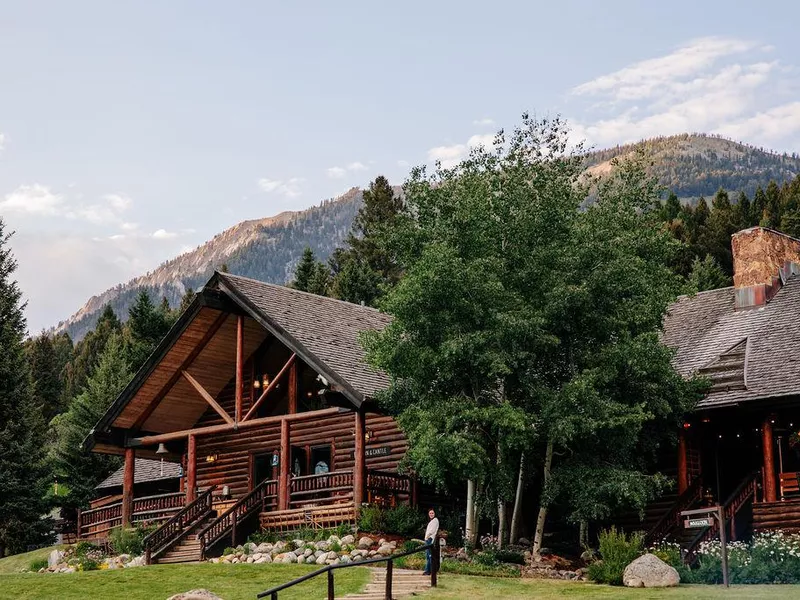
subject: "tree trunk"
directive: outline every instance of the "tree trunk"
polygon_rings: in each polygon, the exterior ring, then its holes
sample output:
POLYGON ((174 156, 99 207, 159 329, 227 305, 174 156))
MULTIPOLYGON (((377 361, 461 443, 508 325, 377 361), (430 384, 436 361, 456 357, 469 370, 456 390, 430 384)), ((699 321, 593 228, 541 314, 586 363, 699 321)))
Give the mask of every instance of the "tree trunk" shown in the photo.
POLYGON ((517 484, 516 493, 512 517, 509 542, 514 545, 518 540, 520 536, 521 520, 524 473, 524 452, 520 458, 519 476, 517 484))
POLYGON ((585 520, 581 520, 579 530, 579 546, 585 550, 589 548, 588 541, 588 522, 585 520))
POLYGON ((465 529, 465 546, 472 544, 473 549, 474 547, 474 541, 473 541, 475 526, 475 482, 471 478, 467 483, 467 503, 465 529))
POLYGON ((506 527, 507 523, 506 518, 506 502, 498 497, 498 519, 499 523, 498 528, 498 549, 502 549, 505 545, 506 533, 506 527))
MULTIPOLYGON (((537 520, 532 554, 535 560, 541 560, 541 552, 544 529, 547 512, 547 508, 542 497, 540 504, 537 520)), ((547 444, 544 468, 543 473, 543 482, 542 495, 543 497, 550 479, 554 446, 552 438, 549 438, 547 444)))

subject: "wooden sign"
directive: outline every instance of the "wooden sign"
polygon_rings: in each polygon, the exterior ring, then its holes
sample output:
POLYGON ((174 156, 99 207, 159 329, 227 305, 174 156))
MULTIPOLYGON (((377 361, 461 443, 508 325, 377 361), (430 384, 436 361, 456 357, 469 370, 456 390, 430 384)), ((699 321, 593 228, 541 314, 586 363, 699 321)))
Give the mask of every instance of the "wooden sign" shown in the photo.
MULTIPOLYGON (((365 450, 365 456, 366 458, 382 456, 388 456, 391 452, 391 446, 388 445, 375 448, 369 448, 365 450)), ((354 453, 350 453, 354 455, 354 453)))
POLYGON ((710 527, 714 524, 713 517, 704 517, 702 518, 689 518, 685 519, 684 524, 685 528, 699 528, 710 527))

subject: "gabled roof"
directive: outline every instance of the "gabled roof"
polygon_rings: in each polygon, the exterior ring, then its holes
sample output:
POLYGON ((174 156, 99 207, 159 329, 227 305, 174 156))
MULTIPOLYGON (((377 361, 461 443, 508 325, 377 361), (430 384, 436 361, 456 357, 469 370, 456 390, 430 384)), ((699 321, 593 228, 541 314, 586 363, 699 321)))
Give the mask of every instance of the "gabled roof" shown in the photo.
POLYGON ((84 445, 92 448, 101 437, 108 442, 101 451, 110 451, 116 445, 107 434, 114 427, 119 430, 138 429, 166 432, 176 427, 173 421, 190 419, 192 423, 208 409, 207 405, 176 373, 195 355, 189 368, 212 395, 218 393, 234 375, 236 322, 233 313, 245 315, 245 351, 249 355, 271 334, 330 383, 332 390, 339 391, 356 407, 389 384, 388 376, 367 365, 359 339, 361 332, 382 329, 391 321, 390 317, 374 309, 251 279, 217 272, 208 282, 91 432, 84 445), (153 398, 172 400, 181 406, 179 419, 169 403, 154 404, 153 398), (206 337, 207 347, 197 346, 206 337), (199 347, 199 354, 191 354, 199 347))
POLYGON ((680 297, 669 309, 665 318, 663 339, 666 345, 675 349, 674 365, 683 376, 699 372, 712 378, 712 389, 700 403, 698 408, 711 408, 783 396, 800 395, 800 277, 794 276, 789 278, 777 294, 766 305, 734 311, 735 288, 731 287, 680 297))
MULTIPOLYGON (((164 461, 137 458, 135 461, 134 474, 134 485, 137 484, 162 480, 174 479, 182 476, 182 470, 180 465, 176 463, 164 461)), ((123 485, 124 467, 121 467, 94 488, 98 490, 115 487, 120 487, 123 485)))
POLYGON ((365 363, 364 352, 359 340, 360 334, 365 331, 382 329, 391 321, 391 317, 375 309, 255 280, 225 273, 217 273, 220 289, 228 292, 247 309, 251 316, 263 324, 280 338, 284 337, 288 346, 298 349, 301 356, 306 351, 312 361, 316 360, 340 377, 344 386, 352 389, 361 400, 372 397, 390 384, 387 375, 372 368, 365 363))

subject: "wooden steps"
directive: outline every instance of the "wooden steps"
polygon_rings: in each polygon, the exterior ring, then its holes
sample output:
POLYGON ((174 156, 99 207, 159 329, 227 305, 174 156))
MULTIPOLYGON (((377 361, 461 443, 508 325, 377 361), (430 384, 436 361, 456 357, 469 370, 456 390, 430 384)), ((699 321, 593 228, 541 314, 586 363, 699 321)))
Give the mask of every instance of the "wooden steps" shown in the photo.
MULTIPOLYGON (((401 599, 421 595, 430 588, 430 576, 423 575, 421 571, 416 570, 394 569, 392 579, 393 587, 392 598, 401 599)), ((342 600, 384 600, 385 596, 386 576, 386 567, 370 568, 371 574, 371 580, 362 592, 339 597, 342 600)))
POLYGON ((191 534, 172 547, 164 554, 155 560, 159 564, 194 562, 200 561, 202 557, 202 550, 200 542, 195 534, 191 534))

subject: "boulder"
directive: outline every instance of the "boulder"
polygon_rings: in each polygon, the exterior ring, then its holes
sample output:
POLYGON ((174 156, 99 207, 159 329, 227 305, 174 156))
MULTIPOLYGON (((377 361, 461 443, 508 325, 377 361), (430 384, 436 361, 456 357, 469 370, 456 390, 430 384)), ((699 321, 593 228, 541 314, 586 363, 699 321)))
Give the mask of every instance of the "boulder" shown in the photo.
POLYGON ((388 556, 394 553, 394 549, 391 544, 384 543, 379 547, 377 551, 380 555, 384 556, 388 556))
POLYGON ((330 546, 329 542, 325 541, 318 541, 320 542, 316 542, 315 547, 319 550, 328 551, 330 547, 330 546))
POLYGON ((325 565, 327 560, 327 553, 324 553, 317 557, 316 561, 315 561, 317 565, 325 565))
POLYGON ((288 564, 297 562, 297 558, 295 554, 291 553, 285 553, 284 558, 283 557, 282 562, 288 564))
POLYGON ((272 544, 264 543, 262 543, 256 548, 256 552, 263 554, 265 554, 271 552, 273 548, 272 544))
POLYGON ((372 547, 374 543, 374 542, 371 538, 364 536, 366 537, 363 537, 359 540, 358 547, 362 549, 368 549, 372 547))
POLYGON ((673 587, 679 584, 680 578, 677 570, 669 565, 653 554, 647 553, 636 559, 625 568, 623 575, 623 584, 628 587, 673 587))
POLYGON ((141 556, 134 558, 123 566, 127 568, 145 566, 146 562, 144 556, 141 556))
POLYGON ((524 546, 528 546, 532 545, 530 541, 526 538, 522 537, 521 539, 520 537, 517 543, 520 545, 524 546))
POLYGON ((54 567, 60 563, 64 557, 64 553, 56 549, 51 552, 48 557, 48 567, 54 567))
POLYGON ((355 543, 355 537, 352 535, 347 535, 341 538, 341 543, 343 546, 346 545, 351 545, 355 543))
POLYGON ((224 600, 208 590, 202 589, 196 589, 190 591, 174 595, 166 600, 224 600))

